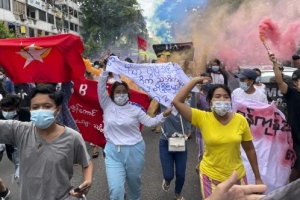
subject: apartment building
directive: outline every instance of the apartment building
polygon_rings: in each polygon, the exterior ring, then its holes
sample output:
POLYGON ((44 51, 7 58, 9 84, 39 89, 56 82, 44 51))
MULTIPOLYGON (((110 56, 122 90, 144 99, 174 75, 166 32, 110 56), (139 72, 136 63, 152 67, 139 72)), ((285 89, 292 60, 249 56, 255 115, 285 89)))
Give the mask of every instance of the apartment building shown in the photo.
POLYGON ((82 14, 80 11, 79 6, 77 0, 0 0, 0 21, 3 21, 9 28, 9 29, 15 33, 17 37, 32 37, 57 34, 68 33, 79 35, 82 24, 81 20, 82 14))

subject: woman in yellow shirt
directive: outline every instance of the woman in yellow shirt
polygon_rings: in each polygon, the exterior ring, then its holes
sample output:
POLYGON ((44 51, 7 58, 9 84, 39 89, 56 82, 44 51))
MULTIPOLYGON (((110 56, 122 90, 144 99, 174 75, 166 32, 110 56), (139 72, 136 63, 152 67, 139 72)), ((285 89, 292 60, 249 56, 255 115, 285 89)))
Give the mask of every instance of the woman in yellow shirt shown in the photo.
POLYGON ((203 77, 195 77, 179 91, 173 101, 175 107, 182 116, 188 121, 201 130, 203 139, 205 144, 204 155, 200 165, 200 171, 201 191, 204 199, 210 196, 215 189, 217 185, 226 180, 231 175, 234 170, 238 172, 238 179, 237 184, 240 185, 247 184, 246 173, 241 157, 240 144, 245 151, 252 168, 256 180, 256 184, 263 184, 260 175, 255 150, 252 141, 252 137, 248 123, 244 116, 240 114, 231 112, 231 94, 230 90, 227 86, 218 84, 214 85, 208 92, 207 96, 207 100, 211 108, 212 112, 203 111, 189 107, 184 102, 187 96, 195 85, 203 81, 203 77))

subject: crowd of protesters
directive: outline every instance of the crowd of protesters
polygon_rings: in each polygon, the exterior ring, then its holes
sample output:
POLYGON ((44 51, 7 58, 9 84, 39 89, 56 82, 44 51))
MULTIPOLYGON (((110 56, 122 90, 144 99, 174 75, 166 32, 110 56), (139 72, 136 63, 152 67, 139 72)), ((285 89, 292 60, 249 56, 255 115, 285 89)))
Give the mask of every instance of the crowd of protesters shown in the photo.
MULTIPOLYGON (((110 199, 115 200, 122 200, 125 196, 130 200, 136 200, 141 199, 141 178, 145 163, 145 143, 141 135, 140 124, 152 127, 154 131, 160 133, 159 152, 163 174, 162 189, 167 192, 175 175, 175 184, 174 195, 176 200, 184 200, 182 189, 184 185, 187 161, 187 149, 181 152, 169 152, 168 147, 168 139, 176 132, 188 138, 187 133, 194 132, 199 151, 198 156, 199 163, 196 167, 200 181, 202 198, 209 200, 234 199, 239 195, 246 198, 249 194, 254 200, 263 196, 251 193, 263 193, 266 189, 261 178, 251 132, 246 118, 239 114, 231 111, 232 99, 236 98, 256 101, 269 104, 265 91, 266 86, 260 81, 262 72, 258 68, 240 70, 235 79, 239 87, 232 89, 229 85, 229 74, 219 59, 212 59, 201 75, 193 78, 179 91, 174 99, 173 103, 179 114, 175 116, 171 114, 171 109, 160 105, 151 116, 139 105, 130 101, 130 89, 141 90, 131 80, 125 77, 120 77, 121 82, 116 81, 112 73, 106 71, 106 64, 110 51, 104 59, 91 64, 89 60, 84 59, 86 66, 85 78, 98 81, 98 91, 99 103, 104 113, 104 134, 107 142, 104 149, 106 173, 110 199), (246 171, 241 158, 240 145, 244 149, 252 168, 257 185, 247 185, 246 171), (198 86, 201 92, 191 95, 191 89, 198 86), (109 96, 106 86, 107 82, 113 85, 109 96), (124 181, 127 181, 129 192, 125 195, 124 181), (189 95, 193 99, 188 103, 189 95)), ((12 81, 6 76, 5 71, 0 69, 0 104, 1 108, 0 121, 0 161, 5 150, 9 159, 14 163, 15 171, 14 177, 20 188, 20 199, 75 199, 86 195, 92 185, 93 173, 93 166, 91 158, 86 149, 86 145, 68 108, 68 103, 72 92, 72 82, 58 84, 54 83, 47 83, 14 85, 12 81), (83 180, 77 191, 71 186, 70 180, 73 175, 73 167, 76 163, 82 166, 83 180)), ((300 157, 300 68, 294 71, 291 78, 283 74, 283 68, 274 55, 270 54, 270 61, 274 64, 275 81, 287 102, 287 118, 292 130, 294 149, 298 158, 300 157), (286 81, 291 81, 293 86, 288 85, 286 81)), ((300 177, 300 159, 296 159, 290 178, 291 182, 300 177)), ((5 200, 11 193, 0 178, 0 199, 5 200)), ((99 154, 97 146, 94 145, 92 157, 96 158, 99 154)), ((296 65, 300 58, 296 54, 293 58, 296 65)), ((125 62, 133 62, 130 58, 126 58, 125 62)))

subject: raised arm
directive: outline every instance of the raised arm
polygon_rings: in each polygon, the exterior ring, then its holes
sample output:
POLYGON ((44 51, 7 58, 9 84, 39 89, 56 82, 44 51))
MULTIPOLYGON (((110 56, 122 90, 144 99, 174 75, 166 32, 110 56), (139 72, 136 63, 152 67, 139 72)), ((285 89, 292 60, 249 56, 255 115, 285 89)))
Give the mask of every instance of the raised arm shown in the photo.
POLYGON ((173 101, 173 104, 177 110, 182 116, 184 118, 189 122, 191 122, 191 107, 185 104, 184 102, 190 92, 195 86, 198 83, 203 81, 203 77, 195 77, 189 82, 178 92, 173 101))
POLYGON ((106 84, 108 76, 108 72, 107 71, 103 71, 100 76, 99 78, 98 85, 98 98, 100 105, 102 108, 103 109, 107 107, 107 106, 111 101, 110 97, 108 96, 106 84))
POLYGON ((269 54, 269 59, 272 61, 273 65, 274 72, 275 76, 275 79, 280 91, 281 91, 282 94, 286 94, 288 89, 288 86, 283 80, 282 74, 279 68, 279 63, 278 63, 276 58, 274 54, 269 54))

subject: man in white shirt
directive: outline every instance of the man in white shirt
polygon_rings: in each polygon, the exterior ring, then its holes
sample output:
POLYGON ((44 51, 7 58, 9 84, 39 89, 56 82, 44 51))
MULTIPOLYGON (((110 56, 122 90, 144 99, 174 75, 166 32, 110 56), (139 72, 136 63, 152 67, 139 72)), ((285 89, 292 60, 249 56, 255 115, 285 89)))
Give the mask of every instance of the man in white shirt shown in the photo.
POLYGON ((256 72, 252 69, 244 69, 243 71, 236 75, 239 79, 240 80, 239 85, 240 87, 236 89, 232 92, 232 96, 241 99, 253 100, 265 103, 268 103, 267 98, 265 94, 259 90, 255 89, 254 85, 256 80, 257 76, 256 72))

